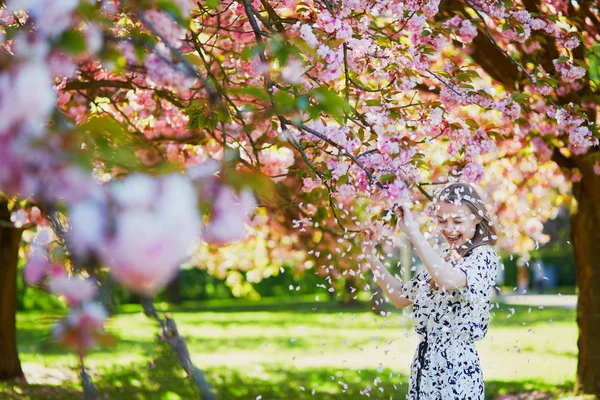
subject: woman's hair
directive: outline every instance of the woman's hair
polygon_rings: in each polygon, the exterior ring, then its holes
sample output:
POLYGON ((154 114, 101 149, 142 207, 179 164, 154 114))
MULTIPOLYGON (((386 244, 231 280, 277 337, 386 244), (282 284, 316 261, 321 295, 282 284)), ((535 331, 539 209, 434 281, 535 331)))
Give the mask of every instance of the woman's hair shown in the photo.
POLYGON ((483 201, 473 186, 466 183, 460 183, 456 182, 448 185, 435 194, 433 202, 444 202, 459 205, 465 205, 472 212, 475 217, 481 220, 476 226, 474 237, 459 249, 458 253, 463 256, 476 247, 487 244, 494 245, 497 241, 497 232, 483 201))

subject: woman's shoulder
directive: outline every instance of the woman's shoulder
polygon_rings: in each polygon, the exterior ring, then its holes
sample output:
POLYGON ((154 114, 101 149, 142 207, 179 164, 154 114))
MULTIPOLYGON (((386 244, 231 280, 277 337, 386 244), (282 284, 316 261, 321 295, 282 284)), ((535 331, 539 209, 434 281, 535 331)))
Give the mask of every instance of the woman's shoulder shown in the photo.
POLYGON ((477 257, 477 258, 486 256, 491 257, 496 261, 499 259, 498 253, 496 251, 491 245, 487 244, 483 244, 473 248, 473 249, 469 251, 465 258, 469 257, 477 257))

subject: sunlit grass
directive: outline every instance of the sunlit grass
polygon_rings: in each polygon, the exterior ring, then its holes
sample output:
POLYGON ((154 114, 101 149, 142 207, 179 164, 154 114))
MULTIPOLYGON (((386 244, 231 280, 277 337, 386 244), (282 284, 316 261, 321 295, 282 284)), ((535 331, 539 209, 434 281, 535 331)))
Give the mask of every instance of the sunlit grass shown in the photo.
MULTIPOLYGON (((223 399, 261 398, 365 398, 366 389, 372 398, 404 399, 410 362, 417 344, 409 315, 410 309, 392 311, 390 315, 383 317, 369 313, 365 302, 351 307, 334 302, 296 301, 266 300, 253 304, 244 300, 187 304, 169 309, 187 343, 194 363, 207 372, 207 376, 223 399)), ((500 304, 492 321, 488 335, 478 346, 485 376, 488 397, 516 391, 543 391, 553 398, 573 385, 577 359, 575 310, 552 308, 541 309, 500 304)), ((148 362, 155 356, 157 325, 142 313, 139 306, 128 305, 109 321, 108 330, 119 339, 115 348, 96 350, 85 361, 98 387, 112 398, 137 399, 163 399, 165 394, 187 398, 196 396, 178 367, 158 373, 159 368, 148 368, 148 362)), ((5 397, 14 389, 31 391, 16 398, 67 398, 80 389, 74 373, 75 356, 47 340, 53 321, 48 314, 29 312, 18 315, 20 357, 32 383, 40 386, 17 388, 3 387, 5 397), (63 371, 70 378, 56 394, 41 395, 35 391, 44 389, 49 393, 56 388, 44 380, 49 371, 63 371)))

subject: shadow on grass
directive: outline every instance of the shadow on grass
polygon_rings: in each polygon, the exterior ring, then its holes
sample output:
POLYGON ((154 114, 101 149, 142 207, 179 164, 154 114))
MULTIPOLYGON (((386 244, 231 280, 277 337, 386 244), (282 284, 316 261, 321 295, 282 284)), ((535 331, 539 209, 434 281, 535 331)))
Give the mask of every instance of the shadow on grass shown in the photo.
MULTIPOLYGON (((224 312, 233 313, 255 312, 286 313, 302 313, 311 314, 316 312, 321 313, 358 312, 368 312, 370 308, 369 302, 359 301, 346 304, 340 301, 329 301, 329 300, 317 302, 314 298, 300 297, 298 298, 264 298, 260 300, 235 299, 200 301, 188 301, 178 305, 169 305, 162 303, 158 308, 168 309, 169 312, 174 312, 181 313, 190 312, 194 313, 211 312, 220 313, 224 312)), ((137 305, 130 304, 120 306, 119 313, 128 313, 139 312, 141 308, 137 305)))
POLYGON ((523 322, 528 326, 543 324, 549 325, 553 323, 576 323, 576 310, 568 309, 557 307, 544 307, 542 310, 537 307, 524 305, 512 305, 499 303, 500 308, 498 309, 494 306, 491 311, 493 313, 491 321, 491 326, 504 327, 508 327, 523 326, 523 322), (514 309, 514 315, 512 312, 514 309))
MULTIPOLYGON (((325 400, 332 399, 405 399, 407 388, 407 377, 386 369, 381 372, 370 369, 360 370, 325 368, 318 368, 305 370, 285 369, 269 366, 258 365, 251 369, 242 371, 225 369, 207 370, 206 377, 216 390, 219 399, 226 400, 249 399, 321 399, 325 400)), ((134 364, 124 368, 105 369, 94 371, 93 378, 102 398, 130 400, 137 399, 149 400, 200 399, 197 389, 182 375, 180 367, 167 357, 163 357, 148 365, 134 364)), ((0 385, 0 397, 7 400, 26 399, 62 400, 80 398, 81 395, 78 382, 67 382, 59 386, 38 384, 32 385, 21 384, 13 385, 5 383, 0 385)), ((493 399, 511 394, 521 394, 522 398, 529 398, 527 393, 536 393, 536 399, 552 399, 569 391, 572 385, 553 386, 531 381, 487 381, 486 386, 486 399, 493 399)))
MULTIPOLYGON (((351 305, 345 305, 338 302, 320 302, 284 299, 280 302, 274 302, 270 299, 263 304, 228 301, 200 303, 188 303, 181 306, 168 307, 181 329, 209 324, 225 329, 234 328, 239 332, 246 327, 264 327, 291 328, 301 325, 313 328, 329 328, 338 321, 331 322, 335 314, 344 313, 344 329, 361 330, 371 330, 375 327, 369 322, 350 323, 347 317, 354 313, 368 315, 368 304, 364 302, 351 305)), ((260 349, 265 343, 283 349, 295 349, 307 346, 316 340, 314 337, 298 338, 294 343, 290 342, 288 335, 284 332, 280 336, 274 335, 267 338, 261 337, 249 331, 248 335, 208 337, 199 337, 183 333, 191 346, 200 346, 204 349, 212 349, 211 353, 219 353, 231 348, 246 350, 260 349)), ((19 317, 18 332, 19 352, 25 354, 71 355, 71 353, 48 340, 54 318, 38 313, 24 313, 19 317)), ((564 322, 575 322, 575 311, 557 308, 532 309, 529 313, 529 306, 500 304, 500 309, 492 309, 496 314, 491 323, 493 327, 521 327, 524 323, 529 326, 564 322), (512 313, 509 308, 514 309, 515 313, 510 318, 506 318, 507 314, 512 313)), ((92 353, 107 354, 124 350, 129 353, 146 353, 152 349, 154 336, 130 338, 121 336, 124 328, 123 321, 127 321, 131 314, 140 312, 139 306, 126 305, 122 314, 118 326, 109 327, 109 331, 117 336, 118 344, 116 349, 100 349, 92 353)), ((411 323, 407 318, 402 327, 412 332, 411 323)), ((365 337, 350 344, 357 346, 369 339, 365 337)), ((398 329, 397 323, 392 326, 379 328, 393 330, 398 329)), ((150 329, 156 329, 151 322, 143 322, 150 329)))
MULTIPOLYGON (((236 300, 211 301, 203 302, 186 302, 181 305, 165 307, 169 312, 178 313, 246 313, 257 312, 280 313, 309 314, 367 313, 370 311, 370 303, 364 301, 347 304, 337 301, 330 301, 316 302, 312 299, 297 298, 289 299, 264 299, 260 301, 236 300)), ((492 322, 501 326, 511 326, 520 325, 524 322, 531 324, 555 322, 576 322, 576 311, 557 307, 545 307, 541 309, 535 306, 519 305, 514 305, 503 303, 498 303, 499 309, 495 307, 490 310, 497 315, 492 322), (515 312, 509 319, 505 317, 513 312, 509 310, 514 308, 515 312)), ((122 313, 139 312, 139 308, 134 305, 127 305, 122 308, 122 313)), ((403 310, 398 310, 388 304, 386 310, 399 315, 403 310)))

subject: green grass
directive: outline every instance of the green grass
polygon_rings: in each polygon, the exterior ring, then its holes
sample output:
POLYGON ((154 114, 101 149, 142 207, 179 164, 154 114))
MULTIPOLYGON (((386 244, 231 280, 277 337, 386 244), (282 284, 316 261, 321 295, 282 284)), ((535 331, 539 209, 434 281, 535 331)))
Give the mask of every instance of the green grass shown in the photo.
MULTIPOLYGON (((347 306, 334 302, 316 302, 303 299, 265 299, 258 303, 245 300, 191 303, 169 309, 188 345, 194 363, 204 370, 222 399, 282 399, 403 399, 407 388, 407 373, 417 342, 406 310, 393 310, 386 318, 369 313, 365 303, 347 306), (360 394, 369 388, 370 397, 360 394)), ((486 397, 491 399, 503 394, 536 391, 546 393, 546 398, 556 398, 567 395, 573 384, 577 359, 575 310, 548 308, 541 309, 500 304, 492 321, 488 335, 478 346, 486 382, 486 397)), ((186 399, 199 397, 169 353, 156 343, 157 325, 141 313, 140 307, 128 305, 109 321, 108 330, 119 339, 114 348, 96 350, 87 357, 86 364, 101 394, 112 399, 186 399)), ((19 349, 29 385, 0 384, 0 399, 67 399, 81 397, 74 356, 47 339, 55 316, 45 313, 27 312, 18 315, 19 349)))

